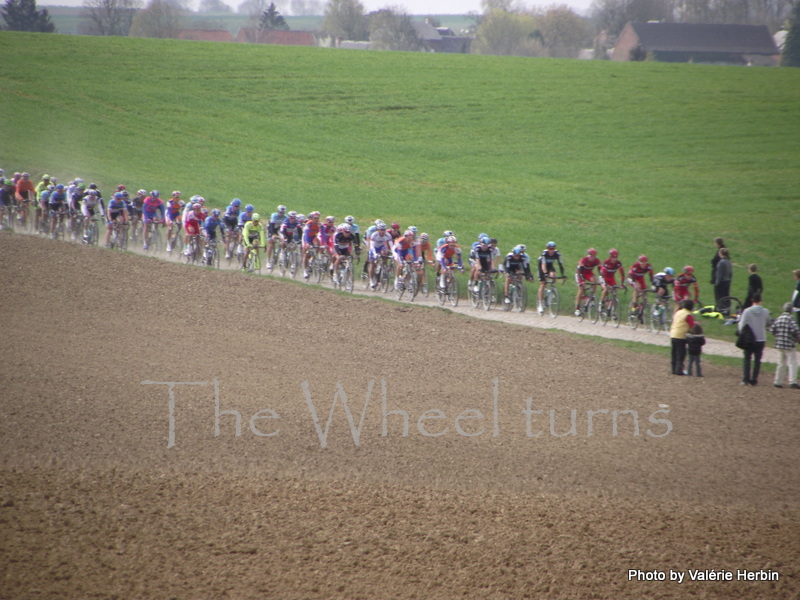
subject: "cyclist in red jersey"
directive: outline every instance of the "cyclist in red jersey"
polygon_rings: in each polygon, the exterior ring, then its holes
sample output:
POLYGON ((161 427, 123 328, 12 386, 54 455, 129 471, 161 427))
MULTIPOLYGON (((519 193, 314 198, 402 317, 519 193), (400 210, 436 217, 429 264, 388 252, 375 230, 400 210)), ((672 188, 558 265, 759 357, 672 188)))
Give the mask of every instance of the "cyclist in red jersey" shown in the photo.
POLYGON ((640 255, 637 262, 632 265, 628 272, 628 277, 634 291, 634 308, 638 303, 640 294, 647 288, 645 281, 645 275, 649 273, 650 283, 652 286, 654 274, 653 268, 650 264, 646 255, 640 255))
POLYGON ((699 289, 697 280, 694 276, 694 271, 693 267, 688 265, 684 267, 683 271, 674 281, 674 287, 673 294, 675 302, 680 302, 689 298, 689 287, 692 286, 694 291, 693 298, 695 304, 699 303, 699 289))
POLYGON ((602 306, 608 294, 609 289, 617 285, 616 278, 617 271, 620 273, 620 281, 619 285, 624 288, 624 268, 621 262, 618 258, 619 253, 617 249, 613 248, 609 250, 609 258, 604 261, 600 267, 600 271, 602 278, 603 289, 600 302, 602 306))
POLYGON ((319 248, 320 244, 319 236, 321 228, 319 211, 314 211, 308 214, 308 218, 303 227, 302 245, 303 251, 303 260, 304 278, 308 279, 310 275, 308 268, 309 255, 308 250, 312 245, 319 248))
POLYGON ((585 256, 579 260, 576 270, 575 276, 578 289, 575 300, 575 315, 578 316, 581 314, 580 307, 580 302, 585 293, 586 283, 593 283, 595 278, 594 269, 600 266, 601 262, 597 257, 597 251, 593 248, 589 248, 585 256))

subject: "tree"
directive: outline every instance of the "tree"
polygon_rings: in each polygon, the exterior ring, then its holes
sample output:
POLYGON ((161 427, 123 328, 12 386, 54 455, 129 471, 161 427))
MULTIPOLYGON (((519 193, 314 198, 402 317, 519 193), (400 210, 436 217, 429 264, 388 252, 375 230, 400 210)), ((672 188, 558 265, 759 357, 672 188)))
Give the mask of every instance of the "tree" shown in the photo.
POLYGON ((781 61, 781 66, 800 67, 800 2, 797 2, 792 11, 790 19, 790 26, 785 41, 781 61))
POLYGON ((673 21, 673 8, 670 0, 594 0, 590 10, 590 14, 599 31, 604 31, 608 36, 617 37, 628 21, 638 22, 657 21, 673 21))
POLYGON ((182 10, 178 4, 165 0, 152 0, 144 10, 138 12, 134 18, 129 35, 140 37, 171 38, 177 37, 182 15, 182 10))
POLYGON ((222 0, 201 0, 198 8, 198 12, 205 12, 228 13, 232 12, 231 7, 222 0))
POLYGON ((364 12, 364 5, 358 0, 330 0, 325 8, 322 29, 330 35, 340 39, 358 41, 366 41, 369 37, 367 19, 364 12))
POLYGON ((578 15, 568 5, 555 5, 548 8, 542 13, 535 16, 541 42, 548 56, 555 57, 573 58, 577 56, 580 49, 591 45, 592 41, 591 29, 587 21, 578 15))
POLYGON ((93 35, 128 36, 136 11, 139 7, 139 0, 86 0, 83 6, 85 23, 81 28, 81 33, 93 35))
POLYGON ((48 33, 55 32, 55 26, 50 20, 48 9, 37 10, 35 0, 7 0, 4 6, 0 9, 0 13, 5 23, 5 29, 17 31, 48 33))
POLYGON ((544 52, 540 33, 535 20, 532 16, 512 13, 502 10, 493 10, 482 18, 477 28, 475 41, 472 45, 472 51, 477 54, 511 55, 524 56, 542 56, 544 52))
POLYGON ((421 49, 422 45, 412 24, 410 16, 404 13, 395 12, 395 9, 386 8, 372 13, 368 16, 369 22, 369 39, 373 49, 380 50, 409 51, 417 51, 421 49))
POLYGON ((273 1, 264 11, 259 19, 258 28, 261 31, 284 30, 289 30, 289 27, 284 17, 280 14, 273 1))

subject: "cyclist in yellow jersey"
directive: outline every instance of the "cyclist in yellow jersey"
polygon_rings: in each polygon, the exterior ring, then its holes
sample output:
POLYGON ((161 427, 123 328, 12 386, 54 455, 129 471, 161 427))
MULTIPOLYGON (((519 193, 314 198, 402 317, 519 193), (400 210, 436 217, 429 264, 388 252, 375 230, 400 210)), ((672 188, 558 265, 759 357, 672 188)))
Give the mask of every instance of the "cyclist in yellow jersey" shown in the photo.
POLYGON ((261 222, 259 213, 253 213, 251 220, 246 222, 243 228, 242 233, 245 250, 243 259, 243 263, 246 264, 251 248, 266 248, 266 230, 264 226, 261 222))

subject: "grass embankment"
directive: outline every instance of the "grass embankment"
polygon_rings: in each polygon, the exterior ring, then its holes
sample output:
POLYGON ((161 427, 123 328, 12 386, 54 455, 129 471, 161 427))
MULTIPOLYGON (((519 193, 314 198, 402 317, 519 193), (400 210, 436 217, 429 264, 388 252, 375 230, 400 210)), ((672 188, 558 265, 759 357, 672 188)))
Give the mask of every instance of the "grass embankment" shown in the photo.
MULTIPOLYGON (((25 168, 37 176, 46 171, 65 180, 79 175, 110 191, 116 184, 202 194, 221 207, 236 195, 268 213, 280 202, 304 212, 316 209, 340 217, 353 213, 363 225, 377 217, 414 225, 435 235, 452 228, 466 245, 482 230, 500 239, 503 252, 523 241, 535 254, 547 240, 557 240, 570 274, 586 247, 618 247, 626 267, 641 252, 647 253, 655 267, 696 265, 705 301, 714 298, 709 282, 713 236, 726 238, 735 266, 732 294, 744 296, 747 263, 757 262, 765 282, 767 306, 774 312, 792 291, 791 269, 800 268, 793 243, 800 223, 798 207, 800 136, 800 70, 557 60, 502 57, 341 51, 327 49, 0 33, 0 52, 4 58, 0 111, 6 142, 0 150, 0 165, 8 172, 25 168)), ((708 333, 724 337, 723 327, 709 324, 708 333)))

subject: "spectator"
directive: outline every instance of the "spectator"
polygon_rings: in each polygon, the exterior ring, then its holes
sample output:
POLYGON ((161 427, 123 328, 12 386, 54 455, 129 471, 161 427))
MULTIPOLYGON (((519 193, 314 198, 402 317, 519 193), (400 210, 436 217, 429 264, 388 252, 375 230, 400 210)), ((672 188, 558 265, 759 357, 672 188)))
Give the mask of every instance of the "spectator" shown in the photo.
POLYGON ((792 318, 792 311, 793 307, 791 302, 786 302, 783 307, 783 312, 772 324, 771 331, 775 336, 776 340, 775 345, 780 354, 779 363, 775 373, 774 386, 782 389, 782 380, 784 371, 788 368, 787 381, 791 388, 800 388, 797 382, 797 359, 795 345, 800 339, 800 329, 792 318))
POLYGON ((701 363, 702 347, 706 342, 701 325, 697 322, 690 330, 686 337, 688 349, 688 375, 692 375, 693 365, 696 367, 696 376, 703 377, 702 372, 701 363))
POLYGON ((719 250, 725 246, 723 239, 724 238, 718 237, 714 239, 715 249, 715 253, 711 261, 711 284, 714 285, 716 284, 716 268, 718 263, 720 259, 719 250))
POLYGON ((753 305, 742 312, 738 325, 738 332, 741 332, 745 325, 749 325, 754 335, 754 342, 746 345, 744 349, 743 376, 741 385, 757 386, 763 352, 766 341, 766 333, 770 318, 769 311, 761 306, 762 299, 760 294, 754 294, 753 299, 753 305), (753 364, 751 375, 751 360, 753 364))
POLYGON ((761 278, 757 273, 757 264, 750 264, 748 267, 749 276, 748 283, 748 291, 743 308, 749 308, 752 304, 752 298, 755 293, 763 296, 763 283, 761 278))
POLYGON ((672 374, 677 375, 684 375, 684 363, 686 355, 688 331, 696 324, 691 313, 694 307, 694 302, 688 299, 679 303, 680 309, 674 314, 670 331, 671 345, 671 352, 672 374))
POLYGON ((724 305, 721 304, 721 300, 730 296, 730 289, 732 277, 732 266, 729 257, 728 249, 723 247, 718 250, 719 260, 716 267, 714 279, 715 305, 717 311, 722 313, 727 314, 729 301, 725 300, 724 305))

